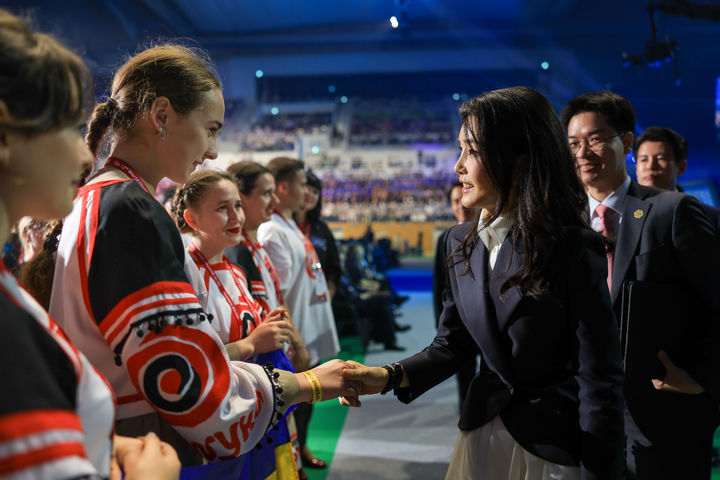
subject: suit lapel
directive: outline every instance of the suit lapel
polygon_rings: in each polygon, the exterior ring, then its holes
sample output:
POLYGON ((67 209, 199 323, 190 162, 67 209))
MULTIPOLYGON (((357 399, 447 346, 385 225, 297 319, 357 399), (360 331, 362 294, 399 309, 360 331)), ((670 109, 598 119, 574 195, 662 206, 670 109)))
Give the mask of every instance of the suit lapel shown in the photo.
MULTIPOLYGON (((462 310, 464 319, 479 318, 486 320, 489 316, 489 310, 488 299, 485 293, 486 273, 487 252, 482 243, 478 242, 470 257, 471 273, 465 273, 466 268, 461 252, 454 252, 453 261, 454 276, 457 280, 460 297, 455 299, 457 304, 462 310)), ((462 238, 456 237, 451 237, 450 242, 451 252, 455 250, 462 242, 462 238)), ((468 329, 474 337, 482 337, 478 334, 483 329, 478 327, 478 332, 474 332, 474 324, 465 322, 468 329)))
POLYGON ((627 194, 625 201, 620 229, 616 239, 616 245, 614 253, 611 297, 613 304, 617 301, 622 288, 623 281, 626 277, 637 248, 647 216, 652 204, 639 198, 636 184, 632 182, 627 194))
POLYGON ((505 280, 511 276, 519 270, 524 259, 522 252, 517 252, 513 256, 510 236, 508 236, 503 243, 499 252, 491 277, 489 288, 496 312, 498 328, 502 332, 522 297, 522 293, 518 287, 514 286, 509 289, 503 294, 501 300, 500 289, 505 280))
MULTIPOLYGON (((454 276, 457 280, 459 294, 455 300, 461 314, 461 318, 466 328, 482 351, 484 360, 492 370, 496 372, 511 389, 509 362, 503 350, 504 343, 499 325, 500 321, 506 322, 520 298, 519 292, 514 287, 504 295, 505 302, 498 302, 497 296, 501 280, 492 277, 490 283, 492 302, 487 294, 487 261, 488 253, 482 242, 478 242, 470 257, 472 273, 464 274, 466 268, 460 252, 454 253, 454 276), (495 310, 500 305, 499 312, 495 310)), ((496 269, 500 266, 503 272, 509 260, 509 249, 504 243, 496 262, 496 269)), ((450 246, 453 250, 461 243, 462 238, 451 237, 450 246)))

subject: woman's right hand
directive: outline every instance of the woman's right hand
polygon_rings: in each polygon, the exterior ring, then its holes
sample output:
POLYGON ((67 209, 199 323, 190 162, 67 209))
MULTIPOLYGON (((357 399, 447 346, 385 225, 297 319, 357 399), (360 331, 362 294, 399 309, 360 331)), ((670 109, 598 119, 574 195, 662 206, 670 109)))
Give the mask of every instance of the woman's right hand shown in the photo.
POLYGON ((159 439, 154 433, 150 432, 143 437, 138 437, 142 444, 142 448, 131 448, 127 449, 121 448, 116 448, 117 461, 124 472, 126 480, 178 480, 181 464, 173 447, 159 439))

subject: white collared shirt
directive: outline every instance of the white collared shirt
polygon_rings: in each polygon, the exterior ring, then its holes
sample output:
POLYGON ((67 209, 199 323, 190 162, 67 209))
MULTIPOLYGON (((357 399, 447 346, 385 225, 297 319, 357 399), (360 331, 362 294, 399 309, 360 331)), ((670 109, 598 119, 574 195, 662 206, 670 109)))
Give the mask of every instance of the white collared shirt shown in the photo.
POLYGON ((622 214, 627 195, 631 182, 630 176, 627 176, 620 186, 601 202, 594 198, 588 192, 588 203, 591 225, 596 232, 602 231, 602 225, 599 217, 595 211, 597 206, 602 204, 612 209, 615 213, 610 220, 614 223, 612 232, 619 232, 619 228, 622 221, 622 214))
POLYGON ((488 273, 491 273, 496 262, 501 246, 508 234, 514 223, 510 215, 501 216, 496 219, 488 226, 484 227, 482 219, 487 213, 484 209, 478 222, 478 236, 489 252, 488 265, 488 273))

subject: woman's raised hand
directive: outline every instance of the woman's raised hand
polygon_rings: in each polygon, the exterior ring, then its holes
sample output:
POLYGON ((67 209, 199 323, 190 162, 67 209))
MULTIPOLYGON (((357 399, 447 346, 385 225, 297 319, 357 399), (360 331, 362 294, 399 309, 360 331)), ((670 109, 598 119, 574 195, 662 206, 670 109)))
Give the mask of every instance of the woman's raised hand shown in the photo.
POLYGON ((284 309, 274 309, 260 325, 253 330, 247 338, 251 342, 254 347, 254 354, 258 354, 270 352, 278 349, 283 348, 283 343, 292 343, 293 333, 294 328, 287 319, 284 309))

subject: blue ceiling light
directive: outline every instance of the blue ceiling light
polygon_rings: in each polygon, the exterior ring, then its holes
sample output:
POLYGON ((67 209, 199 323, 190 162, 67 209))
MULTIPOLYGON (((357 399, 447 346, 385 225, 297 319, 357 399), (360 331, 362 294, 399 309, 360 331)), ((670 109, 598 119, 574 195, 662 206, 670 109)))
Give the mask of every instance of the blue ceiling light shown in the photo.
POLYGON ((331 93, 335 93, 336 89, 335 85, 329 85, 328 88, 328 92, 331 93))
POLYGON ((318 154, 319 152, 319 148, 318 146, 314 146, 311 148, 311 152, 314 154, 318 154))
POLYGON ((460 94, 456 93, 455 93, 452 95, 452 99, 456 101, 459 101, 460 98, 460 94))
POLYGON ((264 73, 262 70, 258 69, 255 73, 256 78, 260 78, 263 77, 264 73))
POLYGON ((272 115, 276 115, 280 112, 279 111, 278 107, 272 107, 270 111, 272 115))
POLYGON ((551 67, 550 66, 549 62, 545 61, 543 61, 540 65, 543 70, 547 70, 551 67))
POLYGON ((348 97, 346 96, 341 96, 340 99, 341 103, 343 103, 343 104, 348 102, 348 97))

